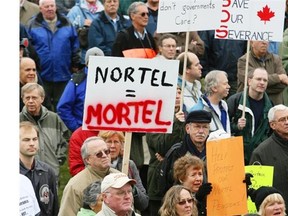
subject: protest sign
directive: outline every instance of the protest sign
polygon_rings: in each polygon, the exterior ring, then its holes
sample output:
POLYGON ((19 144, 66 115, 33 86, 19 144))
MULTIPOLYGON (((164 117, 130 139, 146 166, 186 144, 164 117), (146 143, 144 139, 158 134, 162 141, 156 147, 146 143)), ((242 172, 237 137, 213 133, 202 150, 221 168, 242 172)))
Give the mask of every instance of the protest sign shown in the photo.
POLYGON ((221 16, 221 1, 217 0, 160 0, 159 3, 158 15, 157 28, 157 33, 174 32, 181 32, 216 29, 219 25, 219 20, 214 18, 221 16))
POLYGON ((273 41, 277 41, 281 42, 283 37, 283 29, 285 10, 285 1, 281 0, 275 0, 271 1, 267 0, 230 0, 226 1, 223 1, 222 8, 221 20, 220 25, 216 30, 215 34, 215 38, 225 39, 248 40, 258 40, 273 41))
POLYGON ((131 132, 148 132, 171 133, 173 122, 179 62, 178 60, 140 59, 116 57, 90 56, 89 62, 84 110, 83 125, 83 129, 94 130, 113 130, 131 132))
MULTIPOLYGON (((250 173, 254 176, 251 179, 252 186, 249 186, 256 190, 257 189, 262 186, 272 186, 273 184, 273 179, 274 167, 272 166, 252 165, 248 165, 250 166, 245 166, 245 171, 246 173, 250 173)), ((249 196, 247 201, 248 207, 248 213, 257 213, 257 211, 254 201, 253 203, 251 199, 249 196)))
POLYGON ((247 208, 246 185, 243 181, 245 178, 244 162, 243 143, 243 137, 242 136, 238 137, 233 137, 225 139, 220 139, 208 141, 206 146, 207 162, 208 182, 211 182, 213 188, 211 193, 207 197, 207 215, 239 215, 247 213, 247 208))

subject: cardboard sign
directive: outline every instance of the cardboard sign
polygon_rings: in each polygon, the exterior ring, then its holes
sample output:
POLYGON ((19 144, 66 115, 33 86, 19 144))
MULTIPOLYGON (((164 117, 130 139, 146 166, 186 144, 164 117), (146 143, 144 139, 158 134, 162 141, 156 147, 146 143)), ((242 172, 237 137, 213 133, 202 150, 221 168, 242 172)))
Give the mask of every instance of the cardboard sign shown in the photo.
POLYGON ((171 133, 172 129, 175 105, 179 60, 140 59, 119 57, 95 56, 90 56, 84 108, 83 127, 84 130, 111 130, 131 132, 148 132, 171 133))
MULTIPOLYGON (((253 178, 251 178, 252 185, 250 187, 257 189, 261 186, 272 186, 273 184, 274 167, 272 166, 252 165, 248 165, 250 166, 245 166, 245 172, 247 173, 251 173, 253 176, 253 178)), ((248 213, 257 213, 257 211, 254 201, 253 203, 251 199, 249 196, 247 201, 248 207, 248 213)))
POLYGON ((247 205, 246 184, 242 182, 245 178, 244 162, 243 141, 243 136, 239 137, 234 137, 223 139, 208 141, 206 146, 207 162, 208 182, 211 182, 213 188, 211 193, 207 197, 207 215, 239 215, 247 213, 247 205))
POLYGON ((216 0, 160 0, 159 3, 158 15, 157 28, 157 33, 173 32, 182 32, 202 30, 207 30, 216 29, 219 25, 219 20, 215 18, 221 16, 221 5, 222 1, 216 0))
POLYGON ((222 11, 220 24, 217 28, 215 32, 215 38, 225 39, 248 40, 254 40, 277 41, 282 41, 283 37, 283 30, 285 11, 285 0, 275 0, 271 1, 267 0, 229 0, 227 1, 223 1, 222 7, 222 11))

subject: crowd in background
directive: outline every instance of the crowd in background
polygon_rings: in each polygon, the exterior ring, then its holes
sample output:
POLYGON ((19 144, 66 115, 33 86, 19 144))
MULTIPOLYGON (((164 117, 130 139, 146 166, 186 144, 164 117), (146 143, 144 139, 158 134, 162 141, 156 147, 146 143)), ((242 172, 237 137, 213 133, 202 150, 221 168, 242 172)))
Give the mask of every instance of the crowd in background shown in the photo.
POLYGON ((288 203, 288 25, 288 0, 286 6, 282 42, 251 41, 250 49, 247 54, 247 41, 214 39, 214 30, 189 32, 188 48, 185 53, 186 33, 181 32, 157 33, 157 20, 160 0, 20 0, 19 99, 20 140, 19 151, 20 165, 19 172, 30 179, 34 192, 21 191, 21 198, 28 200, 20 202, 20 210, 23 214, 56 216, 113 215, 171 216, 206 215, 206 199, 213 190, 213 185, 206 179, 210 172, 206 168, 206 141, 234 136, 243 136, 244 156, 244 165, 259 163, 274 167, 273 187, 250 188, 252 175, 246 175, 247 193, 255 203, 259 215, 286 215, 288 203), (179 60, 178 78, 175 101, 173 129, 172 134, 146 133, 132 133, 130 157, 127 174, 122 173, 125 133, 120 131, 94 131, 82 130, 82 125, 89 60, 89 56, 99 56, 126 57, 131 55, 141 58, 156 59, 160 61, 179 60), (57 196, 61 177, 60 167, 64 164, 68 164, 71 177, 64 189, 61 199, 57 196), (247 84, 245 82, 245 69, 248 58, 247 84), (163 169, 164 162, 167 172, 163 169))

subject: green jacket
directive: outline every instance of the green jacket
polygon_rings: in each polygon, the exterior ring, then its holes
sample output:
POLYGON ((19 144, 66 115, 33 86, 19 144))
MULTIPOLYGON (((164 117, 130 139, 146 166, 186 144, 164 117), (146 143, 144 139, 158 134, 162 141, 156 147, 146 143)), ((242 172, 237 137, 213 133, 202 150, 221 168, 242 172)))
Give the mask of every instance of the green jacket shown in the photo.
POLYGON ((45 107, 41 105, 41 115, 38 121, 36 122, 32 115, 27 111, 26 106, 24 106, 20 114, 19 118, 20 122, 25 121, 29 121, 33 123, 38 127, 39 131, 39 148, 38 153, 36 157, 40 160, 50 165, 54 170, 56 174, 57 178, 59 178, 60 165, 66 161, 67 155, 67 150, 68 146, 67 141, 69 138, 69 133, 68 129, 57 113, 50 111, 45 107))
POLYGON ((269 109, 273 107, 272 103, 266 93, 264 93, 264 107, 263 116, 256 131, 255 128, 254 115, 250 107, 250 106, 247 94, 245 113, 246 125, 243 130, 239 130, 237 125, 238 119, 242 117, 243 105, 243 92, 239 92, 229 97, 227 101, 228 107, 229 116, 231 124, 231 134, 235 136, 243 136, 244 148, 244 152, 245 164, 249 165, 249 161, 253 150, 262 142, 268 138, 271 133, 268 118, 268 113, 269 109))
POLYGON ((147 190, 150 200, 162 200, 162 196, 160 192, 161 191, 159 187, 159 176, 161 164, 162 163, 156 159, 155 154, 158 153, 163 157, 173 144, 177 143, 183 140, 185 123, 174 119, 172 133, 168 134, 160 133, 148 133, 146 134, 146 138, 149 149, 150 154, 151 156, 149 164, 148 172, 147 177, 147 190))

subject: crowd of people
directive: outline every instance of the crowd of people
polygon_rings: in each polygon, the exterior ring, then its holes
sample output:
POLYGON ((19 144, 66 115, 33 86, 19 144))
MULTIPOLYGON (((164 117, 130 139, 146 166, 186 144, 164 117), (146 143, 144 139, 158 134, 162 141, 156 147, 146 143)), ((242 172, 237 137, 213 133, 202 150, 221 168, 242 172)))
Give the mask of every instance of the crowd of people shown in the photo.
POLYGON ((206 144, 207 140, 243 136, 243 165, 261 164, 274 167, 273 186, 264 185, 254 189, 250 186, 252 175, 246 175, 247 194, 255 204, 258 216, 287 215, 288 197, 288 56, 288 0, 286 6, 282 43, 270 43, 266 41, 251 41, 251 49, 246 53, 247 41, 215 39, 213 30, 189 32, 188 47, 185 47, 186 33, 182 32, 157 33, 157 23, 160 0, 20 0, 19 94, 19 168, 21 189, 19 207, 20 215, 71 216, 99 215, 136 216, 203 216, 207 215, 207 197, 213 190, 213 184, 208 181, 209 172, 206 165, 206 144), (82 129, 88 68, 90 56, 130 57, 152 59, 160 63, 171 60, 179 60, 178 79, 176 93, 172 133, 144 133, 132 132, 130 158, 128 162, 128 173, 122 172, 125 144, 125 131, 95 131, 82 129), (58 196, 61 179, 60 166, 68 165, 71 177, 65 186, 62 197, 58 196), (245 80, 246 65, 248 65, 248 73, 245 80))

